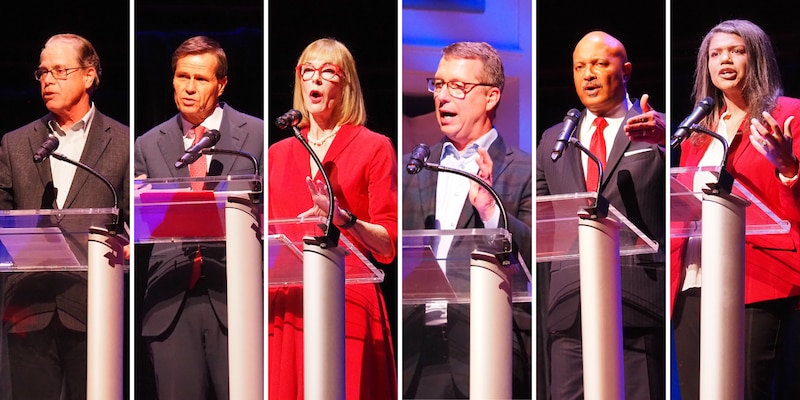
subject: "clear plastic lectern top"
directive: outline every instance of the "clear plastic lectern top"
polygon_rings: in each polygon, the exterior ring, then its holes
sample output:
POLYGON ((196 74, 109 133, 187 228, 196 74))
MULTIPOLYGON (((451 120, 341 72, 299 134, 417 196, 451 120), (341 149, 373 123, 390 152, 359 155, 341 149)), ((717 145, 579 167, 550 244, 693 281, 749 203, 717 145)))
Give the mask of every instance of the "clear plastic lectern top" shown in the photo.
MULTIPOLYGON (((439 230, 403 230, 402 300, 404 304, 418 304, 442 301, 452 303, 470 303, 470 272, 473 254, 476 251, 491 255, 501 253, 507 243, 511 243, 511 235, 506 229, 467 229, 439 230)), ((530 302, 532 298, 532 283, 530 271, 523 261, 514 256, 510 265, 501 268, 507 273, 511 289, 512 302, 530 302)))
MULTIPOLYGON (((578 241, 579 213, 593 203, 597 196, 596 192, 580 192, 571 194, 536 196, 537 211, 536 218, 536 262, 559 261, 579 258, 578 241)), ((625 256, 654 253, 658 251, 658 243, 649 238, 613 206, 608 205, 608 217, 620 223, 619 239, 620 243, 619 256, 625 256)))
MULTIPOLYGON (((720 166, 708 166, 704 167, 675 167, 670 169, 671 177, 670 183, 671 219, 670 223, 671 237, 680 238, 695 236, 701 236, 702 220, 702 198, 704 194, 702 190, 706 188, 706 183, 716 183, 720 170, 720 166)), ((737 180, 735 179, 731 193, 751 203, 745 210, 746 214, 745 235, 785 233, 789 231, 790 225, 788 221, 782 220, 763 204, 753 193, 737 180)))

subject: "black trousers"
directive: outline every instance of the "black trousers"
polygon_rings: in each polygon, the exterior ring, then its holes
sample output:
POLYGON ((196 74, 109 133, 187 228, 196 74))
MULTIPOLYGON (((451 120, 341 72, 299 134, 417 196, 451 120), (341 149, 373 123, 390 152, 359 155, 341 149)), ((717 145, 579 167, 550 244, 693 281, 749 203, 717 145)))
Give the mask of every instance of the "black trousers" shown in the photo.
MULTIPOLYGON (((745 400, 772 400, 772 389, 776 378, 778 359, 786 347, 788 327, 793 313, 798 303, 798 296, 745 305, 745 400)), ((699 399, 700 349, 700 312, 701 290, 697 287, 678 294, 675 301, 673 320, 678 376, 682 400, 699 399)))

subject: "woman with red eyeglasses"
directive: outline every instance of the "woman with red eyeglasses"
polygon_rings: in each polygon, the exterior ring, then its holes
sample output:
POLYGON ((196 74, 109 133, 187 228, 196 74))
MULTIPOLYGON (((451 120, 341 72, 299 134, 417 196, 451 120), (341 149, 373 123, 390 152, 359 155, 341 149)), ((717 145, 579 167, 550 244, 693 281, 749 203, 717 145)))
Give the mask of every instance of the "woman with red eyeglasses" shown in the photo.
MULTIPOLYGON (((303 114, 298 126, 302 135, 321 162, 330 179, 334 197, 333 223, 350 242, 379 266, 393 262, 397 252, 397 165, 396 152, 389 138, 365 128, 366 111, 353 56, 343 44, 333 39, 320 39, 307 46, 300 56, 295 71, 294 108, 303 114)), ((397 397, 396 374, 390 328, 383 295, 377 283, 345 285, 345 387, 347 399, 393 399, 397 397)), ((304 146, 296 137, 289 137, 269 147, 269 219, 319 216, 327 218, 329 207, 328 192, 317 166, 304 146)), ((269 399, 303 399, 303 289, 300 285, 269 289, 269 325, 268 329, 269 373, 269 399)), ((281 255, 270 255, 272 265, 281 262, 281 255)), ((345 270, 351 267, 346 260, 345 270)))

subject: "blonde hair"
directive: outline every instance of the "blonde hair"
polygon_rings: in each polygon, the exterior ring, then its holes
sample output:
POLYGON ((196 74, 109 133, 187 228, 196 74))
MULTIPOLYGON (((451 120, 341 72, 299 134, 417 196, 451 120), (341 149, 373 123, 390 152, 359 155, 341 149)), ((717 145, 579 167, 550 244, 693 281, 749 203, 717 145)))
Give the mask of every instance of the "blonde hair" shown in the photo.
MULTIPOLYGON (((355 62, 349 50, 339 41, 329 38, 323 38, 313 42, 306 47, 298 59, 298 66, 311 60, 320 60, 324 62, 334 64, 340 68, 341 72, 340 77, 342 84, 342 100, 333 112, 338 124, 364 125, 367 119, 365 105, 356 69, 355 62)), ((301 128, 309 126, 309 117, 308 112, 304 105, 300 76, 295 72, 295 78, 293 102, 295 108, 303 114, 303 118, 299 124, 301 128)))

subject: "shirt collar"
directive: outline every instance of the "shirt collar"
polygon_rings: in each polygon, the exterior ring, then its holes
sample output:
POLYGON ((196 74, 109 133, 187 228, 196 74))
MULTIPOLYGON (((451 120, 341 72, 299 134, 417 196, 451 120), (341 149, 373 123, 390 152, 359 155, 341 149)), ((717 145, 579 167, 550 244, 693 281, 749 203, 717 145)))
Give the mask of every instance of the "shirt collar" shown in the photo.
POLYGON ((56 128, 53 133, 58 135, 62 137, 75 134, 81 135, 81 137, 85 139, 88 135, 88 132, 91 126, 96 109, 94 103, 92 103, 90 109, 80 120, 76 122, 67 130, 63 130, 59 124, 54 119, 53 122, 56 128))
POLYGON ((465 149, 464 153, 460 154, 451 141, 448 140, 444 142, 443 149, 440 161, 447 156, 454 156, 456 159, 473 157, 477 153, 477 149, 480 148, 488 149, 498 136, 497 129, 493 127, 492 129, 477 139, 465 149))
MULTIPOLYGON (((223 111, 222 107, 218 104, 215 109, 213 113, 202 122, 199 126, 203 126, 206 130, 210 130, 214 129, 219 130, 222 121, 223 111)), ((190 139, 194 139, 194 134, 192 129, 196 127, 188 121, 181 115, 181 121, 183 133, 184 138, 190 139)))

